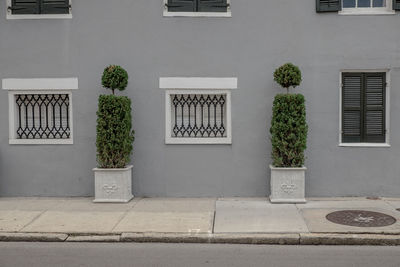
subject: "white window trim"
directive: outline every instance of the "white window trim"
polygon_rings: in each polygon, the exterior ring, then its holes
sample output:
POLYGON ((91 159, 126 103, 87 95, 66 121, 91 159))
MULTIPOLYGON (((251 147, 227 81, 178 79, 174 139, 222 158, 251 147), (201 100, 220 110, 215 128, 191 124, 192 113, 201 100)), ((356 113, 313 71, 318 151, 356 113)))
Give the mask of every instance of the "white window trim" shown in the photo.
MULTIPOLYGON (((6 10, 7 14, 6 18, 9 20, 22 19, 73 19, 71 7, 69 13, 70 14, 24 14, 18 15, 12 14, 11 10, 8 10, 8 7, 12 6, 12 0, 7 0, 7 6, 6 10)), ((69 0, 69 3, 72 7, 72 0, 69 0)))
POLYGON ((227 12, 172 12, 168 11, 168 7, 166 6, 168 2, 168 0, 163 0, 163 7, 164 5, 163 16, 166 17, 232 17, 231 8, 230 6, 231 0, 226 0, 229 5, 227 8, 227 12))
POLYGON ((167 78, 160 78, 159 84, 161 89, 167 89, 165 92, 165 143, 168 144, 232 144, 232 137, 231 92, 232 89, 237 89, 237 78, 203 78, 193 77, 189 78, 175 77, 171 77, 167 78), (176 94, 226 94, 226 116, 227 124, 226 128, 227 132, 227 136, 222 138, 175 138, 171 137, 171 95, 176 94))
POLYGON ((51 78, 53 79, 2 79, 2 89, 8 91, 9 113, 9 144, 32 145, 54 145, 73 144, 73 111, 72 90, 78 90, 78 78, 63 78, 57 79, 51 78), (22 94, 34 94, 32 93, 43 94, 55 93, 60 94, 69 94, 69 107, 70 129, 70 139, 19 139, 16 137, 15 124, 15 120, 16 116, 15 111, 15 95, 22 94))
POLYGON ((392 15, 396 14, 395 10, 393 10, 392 0, 386 0, 386 7, 380 7, 360 8, 342 8, 342 10, 338 12, 341 15, 392 15))
POLYGON ((388 148, 391 147, 390 142, 390 96, 391 82, 390 69, 344 69, 340 71, 339 78, 339 97, 340 95, 339 104, 339 147, 384 147, 388 148), (386 72, 386 84, 387 82, 386 91, 385 108, 386 114, 385 113, 386 136, 385 135, 386 140, 385 143, 342 143, 342 73, 350 73, 348 72, 362 73, 373 72, 371 73, 378 72, 386 72))

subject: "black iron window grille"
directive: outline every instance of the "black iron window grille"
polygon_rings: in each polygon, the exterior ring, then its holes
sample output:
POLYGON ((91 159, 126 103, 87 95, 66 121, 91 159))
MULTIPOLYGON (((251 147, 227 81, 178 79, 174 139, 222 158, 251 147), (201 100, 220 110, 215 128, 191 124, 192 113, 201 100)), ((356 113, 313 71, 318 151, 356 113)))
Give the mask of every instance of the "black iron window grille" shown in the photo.
POLYGON ((71 137, 70 122, 70 99, 68 94, 20 94, 15 95, 16 111, 16 135, 18 139, 68 139, 71 137))
POLYGON ((227 136, 226 123, 226 94, 171 94, 171 121, 172 125, 171 130, 171 136, 174 138, 223 138, 227 136))

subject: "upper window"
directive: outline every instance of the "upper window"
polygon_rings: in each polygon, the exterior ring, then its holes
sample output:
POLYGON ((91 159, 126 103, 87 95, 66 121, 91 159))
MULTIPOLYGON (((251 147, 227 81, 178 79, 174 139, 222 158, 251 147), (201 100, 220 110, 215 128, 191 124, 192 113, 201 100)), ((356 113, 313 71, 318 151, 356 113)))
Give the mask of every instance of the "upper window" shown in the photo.
POLYGON ((369 144, 374 143, 378 144, 387 143, 388 139, 387 133, 388 125, 387 91, 386 72, 344 72, 342 75, 342 91, 341 96, 342 100, 341 131, 341 144, 358 143, 362 143, 369 144))
POLYGON ((194 16, 223 17, 227 17, 231 16, 230 5, 230 0, 164 0, 164 6, 165 4, 164 12, 164 16, 194 16))
POLYGON ((339 12, 339 14, 350 15, 386 14, 394 14, 394 10, 400 10, 400 0, 317 0, 316 8, 317 12, 339 12))
POLYGON ((7 19, 28 19, 51 18, 72 18, 71 11, 71 0, 7 0, 8 4, 8 8, 7 19))
POLYGON ((393 13, 392 4, 392 0, 343 0, 342 3, 342 10, 339 14, 378 14, 393 13))

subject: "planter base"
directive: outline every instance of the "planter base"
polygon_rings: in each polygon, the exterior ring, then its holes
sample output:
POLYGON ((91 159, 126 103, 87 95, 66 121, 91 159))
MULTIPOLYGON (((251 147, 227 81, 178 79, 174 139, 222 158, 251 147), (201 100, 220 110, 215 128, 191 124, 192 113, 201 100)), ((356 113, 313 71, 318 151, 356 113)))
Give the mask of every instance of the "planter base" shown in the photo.
POLYGON ((95 176, 95 199, 92 201, 95 203, 126 203, 130 201, 133 197, 132 192, 132 166, 127 166, 126 168, 116 169, 105 169, 97 168, 93 169, 95 176))
POLYGON ((273 199, 270 195, 270 202, 276 204, 303 204, 307 202, 305 198, 303 199, 273 199))
POLYGON ((305 173, 306 169, 305 167, 299 168, 277 168, 270 165, 271 173, 271 194, 270 199, 271 203, 306 203, 305 194, 305 173))
POLYGON ((134 197, 132 194, 132 197, 129 199, 96 199, 96 198, 91 202, 96 203, 127 203, 131 201, 134 197))

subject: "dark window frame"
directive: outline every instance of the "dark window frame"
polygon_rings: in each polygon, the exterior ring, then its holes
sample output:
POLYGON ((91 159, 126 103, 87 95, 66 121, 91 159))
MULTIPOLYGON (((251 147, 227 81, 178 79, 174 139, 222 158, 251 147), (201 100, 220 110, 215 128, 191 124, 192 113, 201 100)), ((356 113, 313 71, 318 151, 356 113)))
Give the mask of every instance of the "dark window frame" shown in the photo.
MULTIPOLYGON (((341 138, 340 143, 345 144, 352 143, 356 144, 360 143, 373 144, 386 144, 387 142, 387 112, 388 105, 387 101, 388 79, 388 73, 384 71, 368 72, 350 72, 346 71, 341 73, 342 84, 341 85, 341 138), (345 93, 345 78, 347 77, 355 78, 359 77, 361 82, 360 85, 360 103, 359 107, 355 106, 351 107, 345 105, 346 98, 345 93), (382 77, 382 105, 368 105, 367 100, 367 79, 373 77, 382 77), (382 128, 381 127, 382 133, 378 135, 367 134, 367 119, 371 120, 373 116, 367 118, 367 111, 382 111, 382 122, 381 120, 382 128), (345 111, 350 112, 355 112, 359 111, 360 116, 359 137, 355 134, 353 139, 351 134, 345 130, 345 111), (354 140, 358 138, 360 140, 354 140)), ((354 97, 354 93, 355 92, 351 92, 352 96, 349 97, 354 97)), ((351 101, 353 100, 348 98, 347 101, 351 101)))

